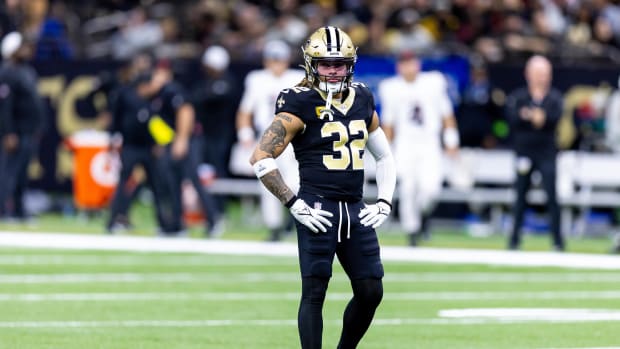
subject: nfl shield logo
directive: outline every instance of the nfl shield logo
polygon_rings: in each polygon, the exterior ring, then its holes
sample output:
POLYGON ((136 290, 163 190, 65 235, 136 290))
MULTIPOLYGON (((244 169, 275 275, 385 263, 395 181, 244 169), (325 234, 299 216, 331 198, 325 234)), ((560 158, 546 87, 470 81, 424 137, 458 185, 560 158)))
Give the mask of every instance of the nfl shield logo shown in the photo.
POLYGON ((314 209, 319 210, 323 209, 322 208, 322 203, 320 202, 315 202, 314 205, 314 209))

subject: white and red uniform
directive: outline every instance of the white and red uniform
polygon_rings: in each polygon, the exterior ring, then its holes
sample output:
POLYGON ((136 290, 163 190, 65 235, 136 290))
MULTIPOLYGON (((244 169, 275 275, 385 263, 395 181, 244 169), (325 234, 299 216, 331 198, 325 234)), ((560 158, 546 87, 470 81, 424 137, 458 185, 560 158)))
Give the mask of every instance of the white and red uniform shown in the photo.
POLYGON ((421 214, 426 213, 432 208, 441 189, 443 179, 441 133, 443 129, 443 120, 453 115, 453 108, 447 92, 447 82, 440 72, 419 72, 414 80, 409 82, 399 76, 388 78, 382 81, 379 86, 379 95, 382 109, 381 118, 383 125, 391 127, 394 132, 393 147, 399 185, 399 211, 402 228, 408 233, 420 231, 421 214))

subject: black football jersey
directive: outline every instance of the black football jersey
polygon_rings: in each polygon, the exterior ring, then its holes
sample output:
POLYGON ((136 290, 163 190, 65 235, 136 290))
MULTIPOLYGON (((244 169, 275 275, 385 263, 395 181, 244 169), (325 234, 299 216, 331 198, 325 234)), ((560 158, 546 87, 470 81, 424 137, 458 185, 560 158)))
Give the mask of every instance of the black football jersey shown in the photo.
POLYGON ((359 83, 354 83, 348 89, 345 100, 333 100, 330 110, 325 110, 326 101, 318 90, 302 87, 296 87, 282 90, 276 102, 276 113, 287 112, 301 118, 305 125, 304 130, 296 135, 292 141, 296 157, 299 163, 300 183, 300 191, 319 195, 333 200, 356 201, 361 200, 363 194, 364 172, 363 156, 368 134, 368 130, 375 108, 373 95, 367 87, 359 83))

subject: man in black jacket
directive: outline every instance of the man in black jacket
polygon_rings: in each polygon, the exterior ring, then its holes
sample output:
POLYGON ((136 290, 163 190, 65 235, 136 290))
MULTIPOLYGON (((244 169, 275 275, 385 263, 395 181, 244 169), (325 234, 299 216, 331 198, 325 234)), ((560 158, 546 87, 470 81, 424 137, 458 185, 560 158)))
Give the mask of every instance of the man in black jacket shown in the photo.
POLYGON ((557 251, 563 251, 565 247, 563 237, 560 231, 560 216, 556 193, 556 159, 557 151, 555 134, 557 124, 562 113, 563 98, 560 92, 551 87, 552 73, 552 66, 547 58, 537 55, 532 57, 526 62, 525 75, 527 86, 516 90, 508 98, 506 106, 507 117, 510 124, 517 158, 516 166, 517 174, 516 185, 517 197, 514 208, 514 221, 513 230, 508 243, 508 249, 519 249, 521 240, 520 236, 526 204, 526 195, 530 186, 530 180, 533 170, 537 169, 542 175, 543 186, 546 193, 553 247, 557 251))
POLYGON ((241 85, 228 69, 230 60, 228 52, 223 47, 214 45, 205 50, 202 58, 203 76, 192 88, 190 97, 196 112, 196 123, 201 125, 204 135, 204 160, 214 166, 218 177, 229 177, 228 165, 230 152, 236 136, 235 123, 235 116, 241 95, 241 85))
POLYGON ((170 204, 172 216, 166 227, 162 227, 162 235, 176 235, 184 232, 183 215, 181 195, 181 185, 187 171, 190 140, 194 127, 194 110, 181 86, 173 80, 173 75, 169 61, 160 61, 154 70, 150 85, 155 87, 149 98, 150 103, 149 108, 150 117, 149 122, 149 132, 157 145, 159 153, 158 158, 158 165, 160 169, 159 178, 165 187, 166 202, 170 204))
POLYGON ((0 117, 2 141, 0 155, 0 216, 6 216, 10 214, 19 220, 27 218, 23 205, 23 197, 28 178, 27 169, 32 158, 36 155, 45 124, 45 110, 43 101, 37 90, 38 77, 35 71, 27 62, 32 56, 32 46, 23 39, 22 35, 17 32, 13 32, 6 35, 2 41, 1 51, 4 60, 0 69, 0 117), (12 210, 8 213, 7 204, 12 198, 12 210))
POLYGON ((162 194, 161 186, 156 183, 158 169, 154 142, 148 131, 149 111, 148 112, 149 102, 147 96, 150 92, 150 74, 143 72, 136 72, 136 74, 128 85, 122 87, 118 90, 112 110, 112 122, 110 130, 112 137, 111 148, 119 151, 122 165, 119 180, 115 194, 110 206, 110 216, 105 228, 110 234, 119 231, 119 225, 127 221, 127 214, 133 193, 136 189, 130 180, 134 167, 141 164, 145 172, 147 184, 153 191, 158 220, 160 225, 165 221, 163 217, 164 213, 160 205, 162 194))

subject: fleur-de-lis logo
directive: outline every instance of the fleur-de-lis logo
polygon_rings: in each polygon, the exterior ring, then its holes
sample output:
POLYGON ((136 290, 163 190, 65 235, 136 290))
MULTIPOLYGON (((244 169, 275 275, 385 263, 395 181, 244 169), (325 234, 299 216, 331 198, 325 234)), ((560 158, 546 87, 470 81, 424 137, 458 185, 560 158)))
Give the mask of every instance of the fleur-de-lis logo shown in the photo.
POLYGON ((278 108, 282 108, 282 107, 285 103, 285 101, 281 95, 280 97, 277 101, 276 103, 277 103, 278 108))

